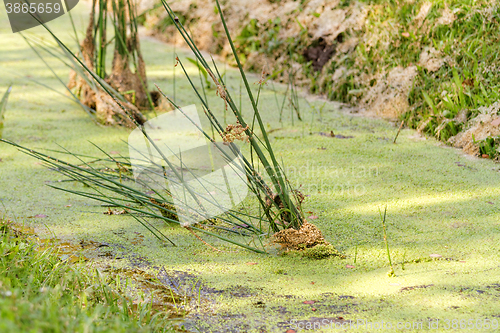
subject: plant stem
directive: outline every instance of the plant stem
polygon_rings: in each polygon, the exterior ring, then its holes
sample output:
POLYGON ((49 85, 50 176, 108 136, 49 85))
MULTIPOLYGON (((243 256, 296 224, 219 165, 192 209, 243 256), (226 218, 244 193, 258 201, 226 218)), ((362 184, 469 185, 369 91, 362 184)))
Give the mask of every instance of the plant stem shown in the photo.
POLYGON ((402 120, 398 130, 393 142, 395 144, 401 130, 404 123, 404 119, 403 122, 402 120))
POLYGON ((384 211, 384 215, 382 221, 383 230, 384 236, 384 241, 386 246, 387 254, 391 270, 389 273, 389 276, 395 276, 395 274, 391 259, 390 254, 389 246, 387 238, 386 227, 385 223, 386 219, 387 206, 386 206, 384 211))

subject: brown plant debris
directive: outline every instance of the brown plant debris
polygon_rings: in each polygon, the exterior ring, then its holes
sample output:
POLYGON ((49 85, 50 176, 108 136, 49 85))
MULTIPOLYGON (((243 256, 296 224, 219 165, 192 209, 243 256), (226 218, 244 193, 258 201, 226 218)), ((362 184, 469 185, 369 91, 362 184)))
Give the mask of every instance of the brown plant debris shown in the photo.
POLYGON ((282 249, 289 250, 302 250, 306 248, 310 248, 315 246, 319 244, 330 245, 324 238, 320 230, 314 225, 308 222, 304 222, 299 230, 296 230, 292 228, 285 229, 278 232, 273 235, 274 243, 277 243, 281 245, 282 249))
POLYGON ((496 102, 489 107, 483 107, 479 108, 480 114, 474 118, 470 120, 468 128, 464 131, 459 133, 448 140, 449 143, 458 148, 462 148, 467 153, 473 155, 479 155, 479 147, 477 142, 485 139, 488 137, 496 136, 500 135, 499 119, 498 112, 500 112, 500 102, 496 102))
POLYGON ((249 141, 249 137, 245 134, 245 131, 249 129, 249 124, 245 127, 244 127, 237 121, 235 125, 231 124, 228 124, 225 130, 222 134, 222 138, 224 142, 233 142, 237 140, 248 142, 249 141))
POLYGON ((368 112, 374 112, 378 116, 383 118, 396 119, 403 113, 409 109, 408 97, 414 79, 417 74, 417 66, 410 66, 406 68, 398 66, 388 72, 387 77, 381 77, 377 82, 363 97, 361 104, 364 109, 368 112))
POLYGON ((119 215, 128 214, 128 211, 126 210, 113 210, 110 208, 107 209, 109 210, 105 212, 102 214, 109 215, 119 215))
POLYGON ((431 72, 435 72, 439 70, 446 62, 451 62, 451 59, 448 57, 443 58, 440 51, 437 50, 433 47, 425 47, 420 54, 420 58, 418 64, 420 66, 424 68, 431 72))

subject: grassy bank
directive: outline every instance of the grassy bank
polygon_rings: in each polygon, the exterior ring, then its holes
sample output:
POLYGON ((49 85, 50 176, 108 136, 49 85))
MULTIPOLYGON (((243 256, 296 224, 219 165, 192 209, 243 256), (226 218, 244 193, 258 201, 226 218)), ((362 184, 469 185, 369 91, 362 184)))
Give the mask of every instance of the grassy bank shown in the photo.
MULTIPOLYGON (((235 39, 239 50, 245 57, 247 68, 260 73, 264 68, 279 79, 308 87, 311 92, 322 94, 330 99, 356 105, 360 113, 376 115, 384 118, 404 120, 406 125, 477 156, 495 158, 499 156, 498 148, 500 131, 497 124, 478 129, 476 125, 480 122, 490 123, 497 118, 498 107, 489 107, 499 98, 498 55, 499 8, 495 1, 471 0, 445 1, 354 1, 349 0, 340 2, 304 1, 289 1, 284 4, 271 1, 244 2, 232 1, 226 4, 225 11, 232 29, 238 35, 235 39)), ((174 6, 180 18, 196 31, 199 44, 207 50, 224 55, 228 54, 226 43, 220 32, 221 28, 211 19, 215 14, 210 2, 183 2, 174 6)), ((174 42, 172 24, 159 7, 143 14, 144 24, 156 34, 174 42)))
POLYGON ((74 264, 62 261, 56 247, 44 246, 31 235, 26 235, 21 232, 22 228, 0 219, 0 331, 7 332, 175 332, 163 313, 154 314, 148 304, 135 304, 124 296, 124 291, 115 280, 84 263, 74 264))

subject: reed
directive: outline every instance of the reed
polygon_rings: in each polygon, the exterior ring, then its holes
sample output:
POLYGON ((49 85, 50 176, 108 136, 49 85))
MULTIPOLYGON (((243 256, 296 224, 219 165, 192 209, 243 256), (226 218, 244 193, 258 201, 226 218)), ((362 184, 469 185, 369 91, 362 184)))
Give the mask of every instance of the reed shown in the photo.
POLYGON ((395 273, 390 254, 389 245, 387 237, 386 224, 385 225, 387 208, 386 206, 385 208, 383 216, 383 218, 381 212, 379 212, 380 214, 383 231, 384 238, 384 242, 386 247, 387 255, 389 263, 391 269, 388 273, 388 276, 391 277, 395 276, 395 273))
POLYGON ((9 86, 5 93, 0 101, 0 139, 2 138, 4 125, 4 119, 5 113, 7 109, 8 98, 11 92, 12 88, 12 86, 9 86))
MULTIPOLYGON (((115 158, 96 146, 104 156, 100 157, 83 156, 67 151, 57 151, 53 153, 62 154, 80 163, 74 163, 30 149, 9 141, 3 141, 40 160, 48 167, 66 176, 71 180, 79 182, 87 186, 88 190, 83 191, 72 188, 51 186, 80 196, 97 200, 105 204, 114 206, 127 212, 160 240, 174 245, 176 244, 149 222, 149 218, 161 219, 168 224, 180 224, 200 240, 209 246, 197 233, 203 234, 260 253, 268 253, 268 238, 275 233, 288 228, 300 229, 304 219, 300 206, 304 197, 300 192, 292 188, 284 172, 284 167, 279 164, 259 112, 258 101, 254 96, 237 54, 218 1, 216 3, 225 32, 233 53, 253 114, 250 119, 246 119, 234 101, 230 92, 225 85, 216 63, 209 64, 167 3, 163 0, 164 7, 184 40, 193 52, 200 71, 204 70, 215 85, 215 92, 223 101, 225 106, 234 116, 234 127, 239 128, 241 137, 249 146, 250 156, 242 155, 231 137, 230 126, 224 128, 207 103, 203 93, 194 85, 181 60, 179 63, 195 94, 200 101, 211 125, 217 134, 217 138, 197 126, 204 137, 227 158, 239 156, 242 164, 233 167, 243 172, 248 188, 253 195, 248 201, 253 203, 253 207, 233 207, 215 218, 198 219, 198 223, 186 225, 180 222, 181 218, 188 218, 194 214, 198 217, 206 216, 202 202, 217 206, 219 204, 216 198, 198 192, 182 181, 186 196, 193 198, 197 205, 186 210, 174 206, 174 195, 167 187, 160 189, 153 185, 158 183, 158 178, 168 184, 167 173, 172 173, 180 180, 184 179, 183 172, 193 174, 192 170, 182 171, 184 164, 181 158, 177 161, 167 158, 143 124, 136 119, 124 102, 113 95, 109 86, 101 77, 74 54, 44 25, 63 49, 73 56, 73 61, 79 64, 79 68, 92 78, 95 85, 107 93, 139 129, 150 146, 161 158, 161 165, 145 156, 143 161, 164 170, 160 172, 151 170, 144 181, 135 179, 130 171, 132 164, 128 157, 115 158), (96 161, 110 164, 104 168, 95 167, 96 161), (180 162, 180 170, 174 164, 180 162)), ((185 114, 182 109, 157 86, 160 93, 179 111, 185 114)))

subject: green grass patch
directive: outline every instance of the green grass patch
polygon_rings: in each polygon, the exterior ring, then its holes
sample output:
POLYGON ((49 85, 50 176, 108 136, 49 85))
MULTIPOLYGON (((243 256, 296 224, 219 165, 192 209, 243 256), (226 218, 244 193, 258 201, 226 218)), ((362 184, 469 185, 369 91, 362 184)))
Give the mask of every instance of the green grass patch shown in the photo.
POLYGON ((124 297, 117 281, 82 263, 71 265, 61 260, 55 248, 41 248, 39 244, 18 232, 14 232, 6 221, 0 221, 0 331, 5 332, 174 332, 173 327, 166 319, 166 313, 155 314, 148 303, 136 304, 124 297))

